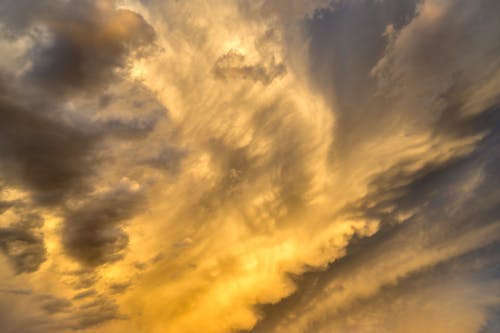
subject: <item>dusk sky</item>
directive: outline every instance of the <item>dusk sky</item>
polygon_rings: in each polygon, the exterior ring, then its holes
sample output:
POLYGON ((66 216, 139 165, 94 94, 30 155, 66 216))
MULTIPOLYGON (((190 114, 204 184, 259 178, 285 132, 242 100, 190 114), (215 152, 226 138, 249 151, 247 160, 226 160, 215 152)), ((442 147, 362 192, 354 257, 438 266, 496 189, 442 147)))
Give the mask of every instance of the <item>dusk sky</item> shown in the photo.
POLYGON ((0 333, 500 333, 500 0, 0 0, 0 333))

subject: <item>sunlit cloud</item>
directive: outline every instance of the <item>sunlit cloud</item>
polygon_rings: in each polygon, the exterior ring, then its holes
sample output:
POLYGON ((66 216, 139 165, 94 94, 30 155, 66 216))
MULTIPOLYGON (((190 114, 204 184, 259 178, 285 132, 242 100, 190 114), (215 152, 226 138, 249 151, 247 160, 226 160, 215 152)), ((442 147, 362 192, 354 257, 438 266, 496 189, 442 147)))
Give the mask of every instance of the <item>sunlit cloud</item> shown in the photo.
POLYGON ((494 332, 498 325, 499 212, 498 165, 500 74, 500 6, 494 0, 466 1, 421 0, 299 1, 137 1, 7 1, 0 3, 0 313, 1 330, 6 333, 85 332, 175 333, 288 332, 494 332))

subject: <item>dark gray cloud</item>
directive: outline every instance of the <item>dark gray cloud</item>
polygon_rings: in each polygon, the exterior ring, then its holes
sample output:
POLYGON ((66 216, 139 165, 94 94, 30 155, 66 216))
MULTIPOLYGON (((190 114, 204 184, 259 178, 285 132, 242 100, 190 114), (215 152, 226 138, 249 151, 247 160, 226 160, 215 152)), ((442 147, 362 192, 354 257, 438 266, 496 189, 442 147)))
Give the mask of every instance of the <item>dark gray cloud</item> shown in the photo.
POLYGON ((0 167, 4 179, 9 179, 9 185, 17 185, 31 191, 36 202, 44 204, 57 204, 72 195, 78 195, 91 189, 88 181, 95 172, 96 167, 102 160, 99 151, 103 148, 102 143, 106 138, 117 139, 141 139, 153 130, 158 117, 154 116, 139 120, 106 119, 98 122, 82 119, 63 118, 64 110, 55 104, 39 101, 40 96, 24 96, 2 88, 0 98, 0 167))
MULTIPOLYGON (((2 214, 7 210, 12 207, 15 203, 11 201, 0 201, 0 214, 2 214)), ((0 188, 1 190, 1 186, 0 188)))
POLYGON ((4 1, 0 7, 0 16, 7 32, 14 36, 21 36, 29 32, 32 36, 34 44, 29 54, 30 69, 25 73, 24 82, 48 93, 60 96, 65 93, 80 93, 88 91, 96 92, 117 77, 117 71, 127 67, 127 57, 132 53, 137 54, 145 47, 151 46, 154 39, 154 31, 139 14, 128 10, 116 9, 111 1, 39 1, 34 5, 29 1, 4 1))
POLYGON ((153 156, 146 158, 144 162, 148 165, 154 168, 167 171, 174 174, 180 171, 182 159, 188 155, 188 151, 172 146, 166 146, 158 153, 153 156))
POLYGON ((24 100, 23 96, 1 89, 0 104, 0 153, 2 157, 0 161, 0 168, 5 178, 9 179, 10 185, 21 185, 33 190, 37 200, 44 202, 53 202, 58 201, 68 192, 80 190, 83 185, 83 178, 91 173, 92 158, 88 156, 96 143, 99 135, 92 130, 83 130, 76 124, 66 124, 51 115, 50 104, 24 100))
POLYGON ((92 287, 95 283, 99 281, 99 276, 92 270, 87 267, 86 268, 67 274, 75 278, 71 285, 74 289, 84 289, 92 287))
POLYGON ((131 282, 125 282, 123 283, 114 283, 110 285, 109 284, 109 289, 112 294, 119 294, 123 293, 130 288, 131 284, 131 282))
MULTIPOLYGON (((81 330, 94 327, 102 324, 111 320, 120 319, 125 319, 125 316, 119 314, 118 307, 115 302, 111 299, 99 294, 93 288, 76 295, 70 300, 54 296, 49 294, 39 295, 35 297, 39 304, 42 310, 53 316, 57 315, 59 320, 57 324, 50 321, 41 327, 45 326, 49 328, 58 330, 65 329, 81 330)), ((44 323, 38 323, 37 327, 44 323)))
POLYGON ((286 66, 282 63, 277 63, 273 57, 268 64, 249 64, 244 55, 234 51, 229 51, 229 52, 219 57, 214 66, 214 73, 216 78, 223 79, 246 79, 258 81, 264 84, 268 84, 278 77, 283 76, 286 72, 286 66))
POLYGON ((90 289, 80 292, 73 297, 74 300, 78 300, 86 298, 93 296, 95 296, 97 293, 98 292, 94 289, 90 289))
POLYGON ((144 199, 142 192, 132 190, 126 187, 122 187, 111 191, 90 197, 77 207, 68 209, 65 213, 65 223, 62 231, 63 235, 63 244, 68 254, 87 265, 95 266, 121 259, 123 255, 122 251, 128 245, 128 237, 122 228, 124 222, 133 216, 142 206, 144 199))
MULTIPOLYGON (((65 218, 63 229, 64 244, 68 254, 92 266, 119 259, 119 252, 127 245, 128 237, 118 225, 120 221, 129 218, 138 210, 139 195, 125 193, 121 190, 92 198, 96 180, 103 162, 114 163, 108 147, 114 142, 145 139, 165 112, 151 94, 126 81, 120 73, 128 70, 129 57, 139 57, 154 44, 155 32, 138 13, 117 9, 111 1, 40 1, 35 4, 29 1, 5 1, 0 4, 0 29, 3 35, 13 40, 23 38, 29 41, 27 53, 21 58, 25 70, 15 77, 11 74, 1 73, 0 92, 0 177, 7 187, 23 189, 30 195, 25 210, 34 209, 38 206, 49 206, 65 218), (127 90, 136 97, 133 105, 128 98, 115 96, 124 93, 117 88, 127 90), (83 98, 80 103, 67 105, 67 97, 76 94, 83 98), (142 117, 132 114, 124 116, 123 108, 142 112, 142 117), (71 205, 75 202, 82 203, 77 209, 71 205)), ((34 272, 46 257, 42 235, 35 234, 32 226, 19 224, 14 227, 2 228, 1 247, 13 263, 17 272, 34 272)), ((94 279, 82 279, 81 287, 90 286, 94 279)), ((4 201, 2 210, 8 209, 11 204, 4 201)))
POLYGON ((90 189, 87 181, 94 173, 100 159, 98 152, 106 138, 125 140, 143 138, 152 131, 159 117, 157 113, 139 120, 107 119, 96 121, 67 116, 58 104, 40 100, 42 96, 20 94, 4 86, 0 90, 0 153, 2 157, 0 161, 0 169, 5 180, 9 179, 9 185, 17 185, 32 191, 35 199, 38 203, 53 204, 62 201, 67 196, 84 192, 90 189))
POLYGON ((16 202, 11 209, 17 216, 17 221, 11 222, 8 226, 0 227, 0 249, 3 254, 7 256, 16 274, 35 272, 46 259, 47 254, 44 241, 44 237, 39 228, 43 225, 43 218, 34 212, 25 211, 26 207, 16 202))
POLYGON ((119 314, 118 307, 114 301, 105 297, 97 297, 91 301, 80 306, 75 314, 71 318, 72 325, 70 326, 74 329, 84 329, 100 325, 111 320, 122 320, 127 318, 119 314))
POLYGON ((36 271, 46 258, 46 251, 43 237, 30 230, 25 229, 13 226, 13 227, 0 228, 0 248, 4 254, 8 257, 16 273, 26 273, 36 271))
POLYGON ((48 295, 49 296, 43 297, 43 298, 41 302, 41 308, 45 311, 50 314, 55 314, 63 312, 66 312, 70 311, 72 304, 69 300, 48 295))
POLYGON ((150 46, 154 39, 154 31, 141 16, 131 11, 115 9, 113 2, 77 1, 41 1, 34 4, 29 1, 4 1, 0 6, 0 16, 5 32, 10 32, 15 37, 30 36, 32 42, 31 49, 25 56, 28 69, 19 79, 3 76, 0 91, 0 167, 7 178, 33 189, 39 201, 58 202, 68 193, 85 190, 85 181, 93 172, 97 161, 95 153, 96 147, 106 136, 124 139, 141 138, 151 131, 158 117, 126 120, 109 118, 97 123, 90 120, 91 110, 81 110, 79 117, 71 116, 62 104, 66 93, 89 91, 99 100, 99 92, 106 89, 109 83, 118 79, 117 74, 120 69, 126 69, 128 56, 135 54, 144 47, 150 46), (88 119, 81 118, 82 114, 88 114, 88 119))

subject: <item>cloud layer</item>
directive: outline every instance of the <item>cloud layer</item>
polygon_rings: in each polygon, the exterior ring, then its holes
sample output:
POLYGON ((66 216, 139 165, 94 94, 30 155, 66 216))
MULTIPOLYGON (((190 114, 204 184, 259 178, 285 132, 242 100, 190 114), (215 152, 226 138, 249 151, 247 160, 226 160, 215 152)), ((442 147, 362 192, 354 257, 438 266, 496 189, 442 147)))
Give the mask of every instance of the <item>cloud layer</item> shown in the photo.
POLYGON ((499 324, 499 199, 498 183, 500 104, 500 7, 497 1, 388 0, 332 1, 161 1, 151 0, 59 1, 3 1, 0 5, 0 231, 0 321, 5 332, 195 332, 300 332, 496 332, 499 324))

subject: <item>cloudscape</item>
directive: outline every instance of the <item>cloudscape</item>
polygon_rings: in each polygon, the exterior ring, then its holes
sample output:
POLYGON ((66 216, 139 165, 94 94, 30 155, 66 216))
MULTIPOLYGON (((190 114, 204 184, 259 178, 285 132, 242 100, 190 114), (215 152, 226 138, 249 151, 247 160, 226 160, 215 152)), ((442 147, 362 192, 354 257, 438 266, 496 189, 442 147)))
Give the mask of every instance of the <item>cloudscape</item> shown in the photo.
POLYGON ((500 327, 500 0, 1 0, 0 15, 0 333, 496 333, 500 327))

